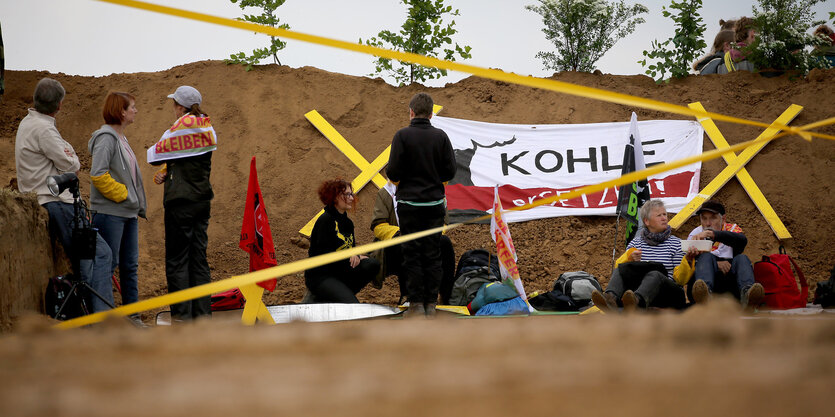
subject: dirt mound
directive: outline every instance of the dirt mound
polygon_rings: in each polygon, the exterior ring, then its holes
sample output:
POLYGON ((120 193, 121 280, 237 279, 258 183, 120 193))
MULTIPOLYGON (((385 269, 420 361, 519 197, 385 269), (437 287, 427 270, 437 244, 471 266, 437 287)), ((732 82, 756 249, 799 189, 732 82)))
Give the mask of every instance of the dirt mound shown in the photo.
MULTIPOLYGON (((115 74, 107 77, 88 77, 30 71, 6 71, 7 90, 0 107, 0 183, 7 184, 14 176, 14 138, 18 122, 24 117, 36 82, 45 75, 58 79, 68 92, 57 121, 58 128, 80 155, 82 192, 88 196, 90 159, 86 145, 91 133, 101 125, 101 106, 108 91, 126 91, 137 97, 138 118, 127 130, 128 140, 138 153, 152 145, 174 119, 168 95, 180 84, 194 85, 204 96, 204 109, 212 116, 219 138, 219 151, 215 154, 212 180, 216 194, 209 231, 209 258, 213 279, 222 279, 248 271, 247 255, 237 247, 250 159, 255 156, 280 263, 306 258, 306 250, 292 243, 300 228, 321 208, 314 190, 322 180, 336 176, 351 179, 360 172, 303 117, 305 113, 316 108, 366 159, 372 160, 389 145, 394 132, 408 122, 407 102, 415 92, 427 90, 443 107, 444 116, 499 123, 583 123, 625 121, 634 110, 640 119, 683 119, 679 116, 617 105, 473 77, 439 88, 393 87, 378 79, 341 75, 309 67, 297 69, 273 65, 257 67, 251 72, 219 62, 199 62, 156 73, 115 74)), ((831 240, 835 201, 831 188, 835 178, 835 141, 815 140, 810 143, 788 136, 769 145, 746 167, 795 238, 785 243, 812 282, 826 278, 832 266, 831 240)), ((659 86, 646 76, 620 76, 580 73, 557 73, 554 79, 685 105, 699 100, 709 111, 713 111, 770 123, 793 102, 805 107, 792 124, 801 125, 832 117, 831 97, 835 94, 835 70, 815 71, 806 79, 766 78, 743 72, 723 76, 691 77, 659 86)), ((566 270, 586 270, 606 281, 611 270, 615 223, 612 217, 570 217, 511 224, 522 276, 529 291, 548 291, 555 277, 566 270)), ((144 299, 165 293, 162 188, 152 183, 153 167, 141 163, 148 199, 148 221, 140 221, 140 297, 144 299)), ((717 195, 727 206, 731 221, 741 223, 749 239, 746 254, 753 260, 777 250, 779 242, 737 181, 732 179, 717 195)), ((468 225, 450 233, 458 255, 468 249, 493 246, 485 225, 468 225)), ((360 207, 353 215, 360 244, 373 240, 368 226, 375 190, 371 185, 359 193, 360 207)), ((280 278, 277 290, 266 298, 270 304, 299 302, 305 289, 301 275, 280 278)), ((395 281, 388 281, 382 290, 366 289, 358 296, 362 302, 395 303, 398 291, 395 281)), ((719 122, 718 126, 731 144, 755 138, 762 129, 719 122)), ((726 166, 721 160, 703 163, 702 187, 726 166)), ((682 237, 697 224, 693 218, 675 233, 682 237)), ((820 131, 835 135, 835 127, 826 127, 820 131)), ((703 149, 714 149, 707 138, 703 149)))

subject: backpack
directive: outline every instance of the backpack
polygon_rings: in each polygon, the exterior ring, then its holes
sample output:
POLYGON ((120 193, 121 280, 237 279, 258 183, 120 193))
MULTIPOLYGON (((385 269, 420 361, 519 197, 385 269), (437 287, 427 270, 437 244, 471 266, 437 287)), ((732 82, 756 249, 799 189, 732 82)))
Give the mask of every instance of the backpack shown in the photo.
POLYGON ((800 268, 790 256, 786 254, 785 249, 781 246, 778 254, 763 256, 761 261, 754 263, 754 279, 763 286, 765 294, 764 301, 767 306, 772 309, 783 309, 802 308, 806 306, 808 294, 808 284, 800 268), (792 265, 799 276, 800 289, 798 289, 798 280, 792 270, 792 265))
POLYGON ((465 306, 473 300, 481 286, 488 283, 499 281, 499 278, 491 273, 490 268, 486 266, 482 266, 470 269, 459 276, 454 283, 451 293, 449 303, 451 305, 465 306))
POLYGON ((73 286, 70 274, 65 276, 57 276, 49 278, 44 297, 44 303, 45 313, 49 316, 58 320, 66 320, 82 316, 86 308, 83 297, 78 290, 71 296, 71 291, 73 286), (58 311, 68 298, 69 298, 59 316, 58 311))
POLYGON ((240 309, 244 307, 245 302, 245 298, 238 288, 232 288, 234 289, 211 295, 211 311, 220 311, 240 309))
POLYGON ((497 277, 501 277, 500 273, 498 260, 496 256, 491 254, 487 250, 481 249, 475 249, 463 253, 459 259, 456 269, 455 276, 456 278, 469 271, 482 266, 489 266, 491 274, 497 277))
POLYGON ((584 271, 574 271, 561 274, 554 284, 554 290, 558 290, 563 294, 571 298, 577 306, 581 308, 591 303, 591 295, 594 290, 602 292, 603 290, 597 279, 592 275, 584 271))

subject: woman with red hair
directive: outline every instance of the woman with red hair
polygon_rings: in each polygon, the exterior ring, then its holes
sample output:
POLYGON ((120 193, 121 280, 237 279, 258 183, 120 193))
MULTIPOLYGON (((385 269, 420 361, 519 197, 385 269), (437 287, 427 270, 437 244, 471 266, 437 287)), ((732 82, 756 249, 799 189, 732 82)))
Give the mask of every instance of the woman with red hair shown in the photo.
MULTIPOLYGON (((323 181, 318 190, 319 198, 325 206, 324 212, 317 220, 311 233, 309 253, 310 257, 341 250, 349 249, 355 246, 354 225, 347 215, 348 209, 353 211, 356 200, 350 183, 341 179, 323 181)), ((380 263, 376 260, 363 255, 355 255, 350 258, 310 269, 305 272, 305 284, 317 302, 350 303, 359 303, 355 295, 373 279, 380 269, 380 263)))
MULTIPOLYGON (((88 143, 88 149, 92 157, 91 177, 90 208, 96 213, 93 219, 93 223, 110 248, 112 255, 112 272, 119 267, 120 285, 123 305, 138 301, 138 217, 146 217, 146 199, 141 175, 135 155, 125 135, 126 127, 134 122, 137 112, 134 96, 126 93, 112 92, 106 98, 102 114, 105 122, 92 136, 88 143)), ((130 317, 138 323, 142 323, 137 315, 130 317)))

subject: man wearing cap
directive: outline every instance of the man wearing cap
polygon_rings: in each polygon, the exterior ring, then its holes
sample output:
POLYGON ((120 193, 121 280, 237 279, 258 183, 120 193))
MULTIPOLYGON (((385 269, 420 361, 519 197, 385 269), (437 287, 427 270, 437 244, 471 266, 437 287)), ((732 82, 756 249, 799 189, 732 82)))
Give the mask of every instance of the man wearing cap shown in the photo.
MULTIPOLYGON (((28 115, 20 122, 15 141, 15 159, 18 188, 21 193, 33 192, 37 195, 38 203, 48 211, 50 233, 56 239, 60 241, 68 255, 72 256, 72 223, 74 216, 73 197, 68 189, 57 196, 53 196, 47 186, 47 178, 69 172, 77 172, 80 167, 79 159, 71 145, 62 138, 55 125, 55 116, 59 111, 65 95, 65 91, 61 83, 54 79, 44 78, 38 82, 33 95, 34 107, 28 110, 28 115)), ((105 240, 97 234, 95 259, 80 259, 79 270, 74 272, 104 298, 106 302, 94 296, 89 297, 91 313, 110 309, 113 303, 111 279, 111 251, 105 240)))
POLYGON ((740 299, 744 308, 753 308, 761 303, 764 293, 762 285, 755 282, 752 264, 743 252, 747 244, 747 239, 738 225, 725 222, 725 207, 717 201, 709 200, 697 212, 701 225, 695 228, 688 236, 688 240, 712 240, 714 244, 711 251, 701 253, 696 260, 694 276, 691 281, 692 300, 696 303, 704 303, 709 299, 711 293, 729 292, 740 299))

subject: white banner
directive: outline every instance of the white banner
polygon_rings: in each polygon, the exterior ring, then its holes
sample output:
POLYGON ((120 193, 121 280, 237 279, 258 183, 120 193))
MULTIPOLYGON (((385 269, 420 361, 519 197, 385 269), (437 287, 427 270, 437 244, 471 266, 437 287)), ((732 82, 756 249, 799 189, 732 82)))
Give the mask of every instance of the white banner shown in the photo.
MULTIPOLYGON (((574 189, 620 177, 625 148, 629 140, 629 122, 557 125, 518 125, 489 123, 434 116, 431 120, 434 126, 444 130, 452 141, 459 170, 446 189, 449 210, 453 214, 492 212, 494 186, 499 185, 503 207, 521 206, 537 200, 568 192, 574 189)), ((697 121, 638 121, 645 162, 648 167, 702 153, 703 129, 697 121)), ((512 222, 557 216, 598 215, 615 215, 618 189, 614 187, 601 192, 568 200, 559 200, 551 204, 520 212, 505 212, 506 221, 512 222)), ((661 198, 670 212, 676 212, 698 193, 701 163, 697 163, 649 177, 651 198, 661 198)))

